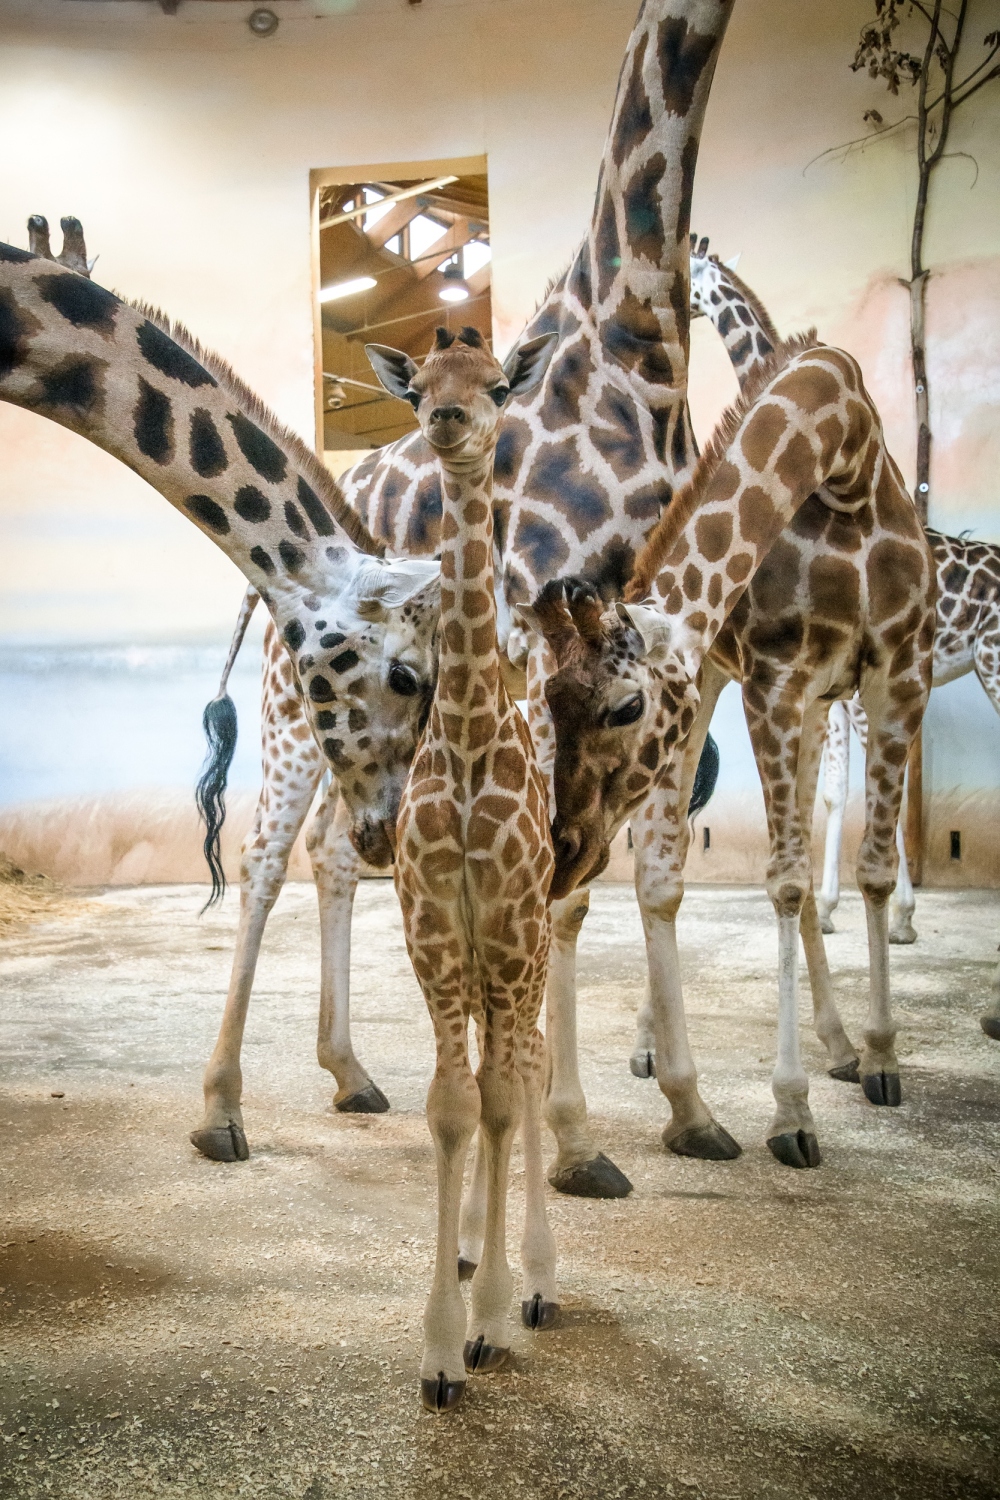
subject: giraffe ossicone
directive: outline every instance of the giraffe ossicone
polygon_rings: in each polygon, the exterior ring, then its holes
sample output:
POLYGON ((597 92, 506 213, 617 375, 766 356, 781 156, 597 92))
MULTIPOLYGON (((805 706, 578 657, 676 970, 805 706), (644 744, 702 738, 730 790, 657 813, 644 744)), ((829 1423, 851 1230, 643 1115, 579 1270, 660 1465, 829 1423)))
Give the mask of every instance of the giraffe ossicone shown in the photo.
POLYGON ((554 350, 555 335, 544 334, 517 346, 501 367, 474 328, 456 335, 441 328, 421 368, 403 352, 372 344, 365 349, 380 381, 393 396, 412 402, 425 438, 440 463, 442 492, 440 661, 436 691, 400 806, 395 873, 406 944, 435 1029, 436 1066, 426 1105, 438 1166, 438 1232, 433 1281, 425 1312, 420 1399, 433 1412, 453 1410, 464 1394, 468 1373, 484 1374, 505 1364, 510 1344, 508 1318, 513 1282, 506 1254, 506 1203, 510 1154, 516 1129, 523 1127, 526 1203, 522 1256, 522 1319, 533 1330, 552 1326, 558 1314, 555 1241, 546 1219, 541 1136, 543 1041, 538 1029, 551 933, 548 899, 553 863, 546 786, 525 720, 505 687, 500 658, 493 564, 493 467, 501 413, 509 400, 538 386, 554 350), (461 1201, 465 1157, 478 1126, 479 1135, 472 1193, 484 1195, 464 1217, 461 1201), (477 1023, 480 1062, 473 1077, 468 1050, 469 1019, 477 1023), (468 1320, 459 1280, 473 1265, 468 1320), (469 1253, 469 1218, 478 1226, 480 1243, 469 1253))

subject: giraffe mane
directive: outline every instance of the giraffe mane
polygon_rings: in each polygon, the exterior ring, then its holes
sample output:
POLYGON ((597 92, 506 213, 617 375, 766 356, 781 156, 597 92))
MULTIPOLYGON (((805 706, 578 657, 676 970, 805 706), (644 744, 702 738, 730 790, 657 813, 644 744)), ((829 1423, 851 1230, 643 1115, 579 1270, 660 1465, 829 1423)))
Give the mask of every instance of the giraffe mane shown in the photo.
POLYGON ((335 479, 297 432, 286 426, 246 384, 223 357, 208 349, 182 324, 171 319, 159 309, 141 301, 126 301, 128 305, 175 341, 203 365, 232 397, 239 407, 281 447, 301 470, 333 519, 362 552, 379 557, 384 555, 385 543, 374 538, 348 503, 335 479))
POLYGON ((640 552, 624 594, 625 602, 639 602, 650 594, 652 585, 722 462, 743 420, 765 388, 797 356, 811 349, 823 346, 815 329, 810 329, 778 343, 773 353, 754 367, 736 401, 723 412, 696 465, 690 480, 675 494, 640 552))
POLYGON ((707 258, 716 264, 724 276, 740 294, 748 304, 770 341, 778 348, 783 342, 768 312, 755 292, 731 269, 722 263, 717 255, 711 253, 707 258))

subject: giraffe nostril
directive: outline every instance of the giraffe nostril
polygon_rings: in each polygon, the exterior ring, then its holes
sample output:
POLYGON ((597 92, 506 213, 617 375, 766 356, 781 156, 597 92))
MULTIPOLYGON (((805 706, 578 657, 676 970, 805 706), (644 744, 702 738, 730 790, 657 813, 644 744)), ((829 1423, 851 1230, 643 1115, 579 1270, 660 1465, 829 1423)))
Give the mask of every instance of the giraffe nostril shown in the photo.
POLYGON ((448 406, 434 409, 431 414, 431 421, 452 421, 463 423, 467 420, 465 410, 459 406, 448 406))

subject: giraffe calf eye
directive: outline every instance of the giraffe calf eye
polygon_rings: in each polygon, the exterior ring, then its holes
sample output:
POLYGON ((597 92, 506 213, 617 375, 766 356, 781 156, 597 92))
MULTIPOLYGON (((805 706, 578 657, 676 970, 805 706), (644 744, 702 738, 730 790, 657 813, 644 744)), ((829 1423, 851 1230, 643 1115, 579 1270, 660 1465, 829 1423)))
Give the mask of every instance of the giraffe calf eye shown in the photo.
POLYGON ((644 698, 642 693, 637 693, 613 710, 608 713, 606 721, 609 727, 623 727, 633 724, 642 716, 644 709, 644 698))
POLYGON ((488 393, 497 407, 502 407, 505 403, 510 393, 509 387, 501 386, 497 386, 488 393))
POLYGON ((401 696, 407 697, 412 696, 420 691, 420 684, 415 674, 400 663, 393 663, 388 673, 388 683, 391 690, 401 696))
POLYGON ((415 411, 418 409, 421 398, 420 393, 410 390, 405 393, 405 398, 411 405, 415 411))

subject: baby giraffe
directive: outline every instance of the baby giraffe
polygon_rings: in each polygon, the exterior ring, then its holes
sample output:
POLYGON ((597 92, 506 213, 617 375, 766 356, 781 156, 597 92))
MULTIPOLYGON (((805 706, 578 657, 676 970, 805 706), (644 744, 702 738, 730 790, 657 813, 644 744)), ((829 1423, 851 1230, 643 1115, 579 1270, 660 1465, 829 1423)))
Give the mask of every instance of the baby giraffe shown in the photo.
POLYGON ((556 1320, 555 1239, 546 1221, 540 1121, 544 1042, 538 1029, 550 940, 549 889, 553 867, 547 791, 526 723, 504 688, 498 655, 493 560, 493 465, 501 414, 512 393, 525 393, 542 380, 556 341, 551 333, 526 342, 500 366, 473 327, 454 335, 441 328, 421 369, 404 353, 374 344, 365 350, 384 388, 413 405, 425 438, 438 457, 442 483, 440 658, 437 689, 399 809, 395 874, 408 950, 430 1012, 436 1039, 436 1068, 426 1104, 438 1169, 438 1233, 433 1283, 425 1311, 421 1395, 424 1406, 438 1412, 456 1407, 464 1393, 467 1371, 485 1372, 502 1366, 509 1352, 508 1315, 514 1282, 506 1258, 505 1214, 509 1161, 514 1134, 523 1120, 526 1209, 522 1256, 524 1324, 548 1328, 556 1320), (486 1186, 483 1252, 472 1278, 470 1329, 459 1281, 459 1220, 465 1159, 478 1125, 486 1186), (468 1053, 469 1016, 477 1021, 481 1057, 474 1077, 468 1053))

